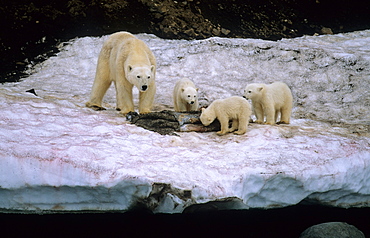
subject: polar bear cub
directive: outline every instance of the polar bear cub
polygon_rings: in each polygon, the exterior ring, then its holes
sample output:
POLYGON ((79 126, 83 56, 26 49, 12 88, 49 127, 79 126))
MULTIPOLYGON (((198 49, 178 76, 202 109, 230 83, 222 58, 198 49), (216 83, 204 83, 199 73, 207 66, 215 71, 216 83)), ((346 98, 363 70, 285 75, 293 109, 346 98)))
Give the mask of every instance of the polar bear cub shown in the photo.
POLYGON ((206 109, 202 107, 202 112, 200 116, 200 120, 204 126, 208 126, 217 118, 221 126, 221 130, 216 133, 219 135, 223 135, 229 132, 233 132, 239 135, 246 133, 247 128, 251 114, 251 107, 248 101, 241 97, 237 96, 233 96, 225 99, 219 99, 212 102, 206 109), (232 120, 232 126, 233 127, 229 128, 229 121, 232 120))
POLYGON ((198 89, 197 89, 192 81, 188 79, 184 78, 177 81, 175 85, 173 93, 174 107, 175 111, 181 112, 182 111, 197 111, 199 106, 198 97, 198 89))
POLYGON ((264 124, 264 118, 266 115, 266 123, 271 125, 275 124, 280 113, 280 121, 277 122, 277 124, 289 124, 292 108, 293 99, 291 91, 285 83, 281 82, 276 82, 268 85, 264 84, 253 83, 246 86, 243 97, 247 98, 252 100, 252 104, 253 108, 256 118, 256 123, 264 124))
POLYGON ((98 58, 96 73, 90 99, 85 105, 96 110, 102 110, 102 99, 113 81, 114 82, 116 91, 117 108, 122 114, 126 114, 134 109, 133 97, 132 92, 133 86, 136 86, 139 91, 139 113, 147 113, 151 111, 156 91, 155 79, 156 67, 156 61, 154 55, 146 44, 128 32, 118 32, 111 35, 104 43, 98 58))

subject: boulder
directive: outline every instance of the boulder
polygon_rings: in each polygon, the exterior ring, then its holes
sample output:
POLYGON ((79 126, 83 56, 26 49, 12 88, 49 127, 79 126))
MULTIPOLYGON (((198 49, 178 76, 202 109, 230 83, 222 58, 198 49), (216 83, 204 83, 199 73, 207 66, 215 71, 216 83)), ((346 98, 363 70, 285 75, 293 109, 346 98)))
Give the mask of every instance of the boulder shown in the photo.
POLYGON ((364 234, 358 229, 354 226, 346 223, 344 222, 327 222, 329 223, 324 223, 312 226, 308 228, 301 234, 299 238, 365 238, 364 234))

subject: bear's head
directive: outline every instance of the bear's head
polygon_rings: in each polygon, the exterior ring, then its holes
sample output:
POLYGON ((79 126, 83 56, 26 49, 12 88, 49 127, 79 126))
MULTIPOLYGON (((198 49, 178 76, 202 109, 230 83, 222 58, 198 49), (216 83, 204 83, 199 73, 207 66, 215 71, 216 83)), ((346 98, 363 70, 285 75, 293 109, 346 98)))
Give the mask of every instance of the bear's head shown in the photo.
POLYGON ((262 94, 263 93, 265 88, 264 84, 258 84, 255 83, 247 85, 244 91, 243 97, 247 99, 255 100, 259 98, 262 94))
POLYGON ((191 87, 181 88, 181 98, 189 104, 194 104, 196 102, 197 98, 197 91, 198 89, 191 87))
POLYGON ((136 86, 139 91, 144 92, 152 85, 152 83, 155 79, 155 66, 153 65, 150 67, 144 66, 136 67, 129 65, 127 67, 126 76, 127 80, 132 84, 136 86))
POLYGON ((203 125, 206 126, 210 125, 215 119, 216 117, 214 110, 211 110, 213 109, 209 107, 207 108, 202 108, 202 112, 200 116, 200 120, 203 125))

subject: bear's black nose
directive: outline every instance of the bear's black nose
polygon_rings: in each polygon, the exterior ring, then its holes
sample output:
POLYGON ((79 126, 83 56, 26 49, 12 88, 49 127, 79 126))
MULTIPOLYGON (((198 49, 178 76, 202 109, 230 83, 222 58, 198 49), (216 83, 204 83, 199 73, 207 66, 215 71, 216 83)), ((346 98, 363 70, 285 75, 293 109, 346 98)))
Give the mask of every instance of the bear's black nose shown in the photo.
POLYGON ((190 104, 194 104, 194 101, 191 101, 190 104))
POLYGON ((144 91, 149 87, 147 85, 143 85, 142 88, 143 92, 144 91))

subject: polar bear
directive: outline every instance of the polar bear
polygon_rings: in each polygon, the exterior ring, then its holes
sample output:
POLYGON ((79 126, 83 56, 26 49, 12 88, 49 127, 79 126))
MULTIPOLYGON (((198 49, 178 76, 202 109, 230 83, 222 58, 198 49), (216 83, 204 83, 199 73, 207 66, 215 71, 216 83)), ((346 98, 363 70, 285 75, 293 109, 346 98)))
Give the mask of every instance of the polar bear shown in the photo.
POLYGON ((192 81, 188 79, 181 79, 176 82, 173 93, 174 107, 175 111, 179 112, 184 111, 197 111, 199 106, 198 97, 198 89, 197 89, 192 81))
POLYGON ((216 132, 219 135, 223 135, 229 132, 233 132, 239 135, 243 134, 246 132, 249 121, 251 114, 251 107, 248 101, 241 97, 237 96, 233 96, 225 99, 219 99, 212 102, 206 109, 202 107, 202 112, 200 116, 200 120, 204 126, 208 126, 217 118, 220 123, 221 127, 221 131, 216 132), (232 120, 232 126, 233 127, 229 128, 229 121, 232 120))
POLYGON ((277 124, 289 124, 292 108, 292 103, 293 99, 291 91, 285 83, 281 82, 276 82, 268 85, 255 83, 247 85, 244 91, 243 97, 247 99, 251 99, 253 108, 256 118, 256 123, 264 124, 264 116, 266 116, 266 123, 271 125, 275 124, 280 113, 280 121, 277 122, 277 124))
POLYGON ((155 77, 156 71, 156 60, 152 52, 144 42, 138 39, 133 35, 127 32, 118 32, 111 35, 104 43, 99 55, 95 77, 90 98, 86 105, 96 110, 105 110, 102 106, 102 99, 113 81, 114 82, 116 91, 117 108, 123 115, 134 110, 132 91, 134 84, 139 91, 139 113, 149 113, 153 104, 154 98, 156 91, 155 77))

